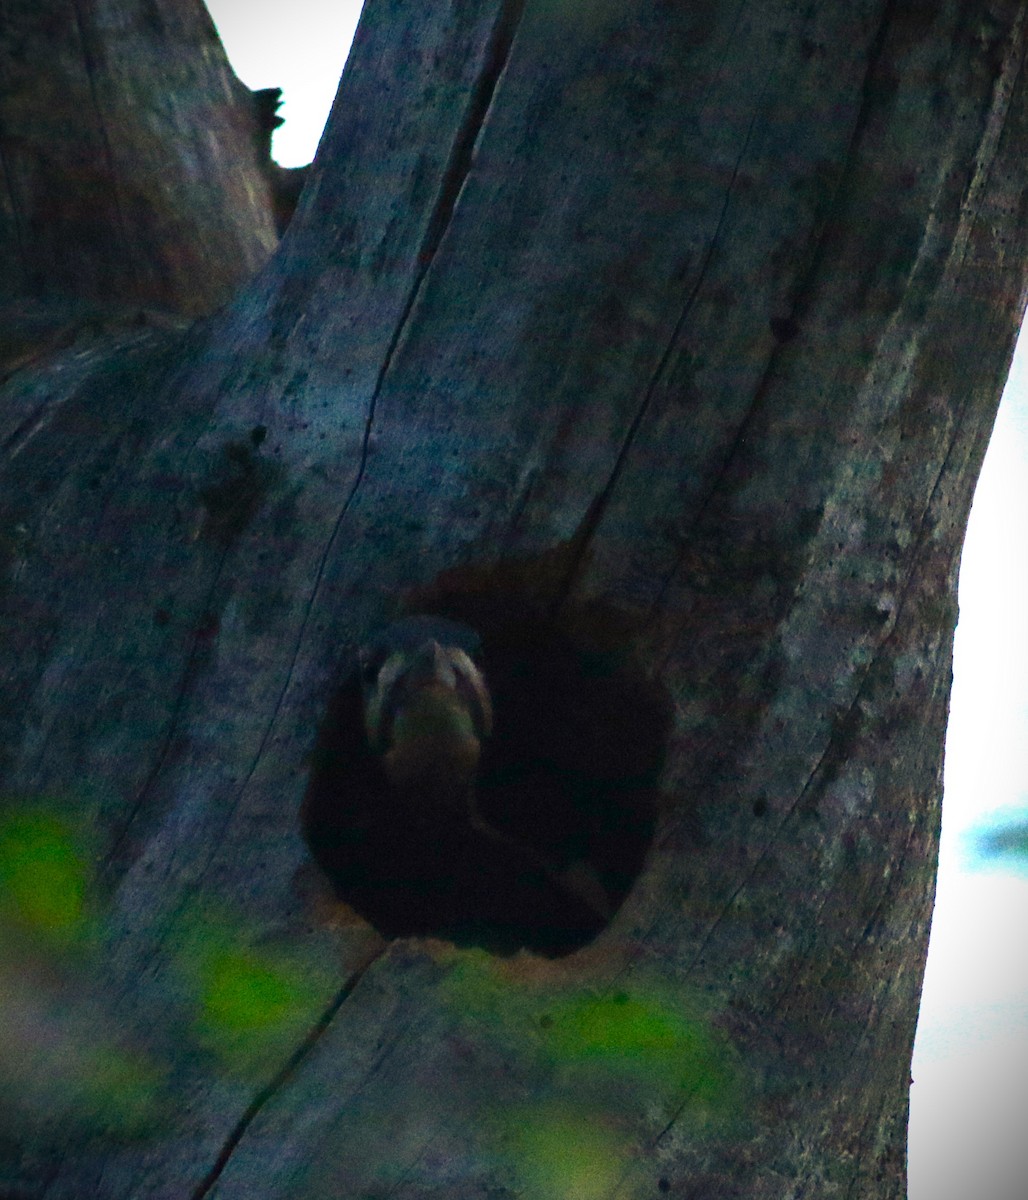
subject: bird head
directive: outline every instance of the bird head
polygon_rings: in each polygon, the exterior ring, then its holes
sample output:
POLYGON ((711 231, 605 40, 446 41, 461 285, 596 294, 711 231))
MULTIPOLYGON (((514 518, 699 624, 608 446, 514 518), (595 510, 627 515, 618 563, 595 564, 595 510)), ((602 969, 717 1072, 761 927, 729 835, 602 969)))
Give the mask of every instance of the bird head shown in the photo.
POLYGON ((492 705, 484 676, 472 657, 478 650, 478 638, 468 627, 441 618, 415 617, 394 623, 360 653, 364 721, 369 747, 379 756, 385 776, 393 786, 466 802, 474 783, 483 742, 492 731, 492 705))

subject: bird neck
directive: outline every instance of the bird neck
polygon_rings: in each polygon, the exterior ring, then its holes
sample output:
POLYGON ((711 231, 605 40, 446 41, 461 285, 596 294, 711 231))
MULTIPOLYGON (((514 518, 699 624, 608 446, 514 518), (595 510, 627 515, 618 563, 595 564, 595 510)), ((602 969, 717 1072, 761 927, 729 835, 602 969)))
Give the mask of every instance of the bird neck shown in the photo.
POLYGON ((480 745, 467 710, 447 688, 425 687, 417 691, 397 714, 394 722, 390 749, 383 755, 383 766, 386 776, 394 787, 417 792, 429 798, 447 803, 466 811, 473 793, 480 752, 480 745))

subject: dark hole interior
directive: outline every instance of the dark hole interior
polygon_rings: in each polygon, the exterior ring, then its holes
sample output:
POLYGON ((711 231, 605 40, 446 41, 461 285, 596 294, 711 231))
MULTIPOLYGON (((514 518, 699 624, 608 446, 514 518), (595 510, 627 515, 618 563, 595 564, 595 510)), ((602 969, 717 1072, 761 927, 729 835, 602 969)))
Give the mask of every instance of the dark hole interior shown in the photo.
POLYGON ((479 602, 466 611, 451 601, 443 615, 472 624, 481 638, 480 662, 492 695, 495 727, 484 749, 477 782, 477 811, 506 841, 486 838, 466 820, 444 821, 396 803, 363 731, 360 680, 355 666, 335 693, 321 728, 302 814, 304 836, 313 856, 341 898, 386 936, 432 935, 506 954, 524 948, 553 957, 571 952, 592 940, 622 903, 640 871, 654 832, 657 792, 670 721, 666 694, 613 637, 597 637, 595 619, 587 636, 564 622, 527 615, 511 617, 493 612, 479 602), (587 881, 587 886, 564 886, 564 880, 587 881), (582 896, 605 899, 602 909, 582 896))

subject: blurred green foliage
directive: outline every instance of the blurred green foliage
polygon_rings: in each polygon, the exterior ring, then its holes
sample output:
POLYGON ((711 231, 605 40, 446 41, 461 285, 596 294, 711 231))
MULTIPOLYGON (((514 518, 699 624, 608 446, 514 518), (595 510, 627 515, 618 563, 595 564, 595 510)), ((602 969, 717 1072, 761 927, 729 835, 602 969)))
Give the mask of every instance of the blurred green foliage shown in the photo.
POLYGON ((593 1116, 580 1114, 567 1105, 543 1104, 506 1113, 501 1136, 511 1160, 516 1163, 520 1181, 527 1187, 527 1197, 559 1197, 563 1200, 600 1200, 614 1194, 626 1166, 626 1149, 621 1131, 606 1127, 593 1116))
MULTIPOLYGON (((457 955, 440 994, 459 1029, 523 1076, 531 1103, 481 1114, 486 1147, 536 1196, 586 1200, 611 1194, 629 1166, 640 1139, 673 1119, 687 1121, 697 1133, 739 1113, 741 1091, 737 1058, 726 1040, 686 995, 638 974, 618 989, 556 985, 527 976, 480 950, 457 955)), ((109 1008, 99 936, 103 915, 93 884, 90 839, 53 805, 15 806, 0 815, 0 1001, 6 1026, 0 1044, 0 1093, 17 1097, 18 1120, 55 1127, 64 1122, 135 1136, 153 1129, 170 1102, 167 1081, 176 1073, 162 1060, 170 1044, 166 1025, 149 1048, 125 1035, 109 1008)), ((278 1071, 307 1036, 337 985, 327 967, 288 947, 264 944, 234 913, 200 896, 165 929, 162 952, 176 979, 166 1018, 182 1030, 182 1062, 200 1046, 230 1075, 265 1081, 278 1071)))
POLYGON ((78 1116, 88 1123, 117 1131, 122 1136, 135 1137, 154 1132, 158 1122, 165 1113, 164 1071, 141 1051, 124 1049, 115 1044, 112 1031, 111 1040, 91 1047, 79 1062, 77 1071, 70 1080, 71 1089, 65 1100, 78 1116))
POLYGON ((733 1047, 684 992, 671 989, 664 981, 637 977, 617 990, 563 987, 521 980, 484 954, 465 954, 455 965, 441 993, 463 1031, 476 1026, 478 1041, 505 1058, 518 1070, 537 1102, 483 1116, 492 1150, 527 1187, 526 1196, 591 1198, 610 1195, 633 1159, 636 1145, 672 1120, 686 1124, 696 1137, 741 1119, 744 1102, 741 1067, 733 1047))
POLYGON ((184 921, 185 935, 177 951, 176 966, 186 982, 195 1004, 195 1031, 201 1043, 216 1055, 225 1069, 249 1075, 265 1073, 281 1064, 282 1059, 296 1047, 317 1019, 326 996, 334 990, 333 982, 322 966, 278 948, 256 945, 239 920, 209 905, 195 909, 184 921))
POLYGON ((517 1052, 523 1061, 532 1057, 537 1068, 556 1078, 573 1078, 579 1091, 604 1092, 634 1087, 651 1103, 660 1100, 668 1109, 691 1108, 699 1119, 716 1119, 736 1112, 740 1098, 738 1065, 730 1045, 685 993, 675 994, 661 981, 640 981, 613 991, 584 988, 562 992, 515 981, 497 969, 485 953, 467 953, 455 966, 442 992, 449 1005, 465 1019, 487 1026, 491 1040, 517 1052))
POLYGON ((0 1101, 19 1137, 42 1136, 66 1126, 89 1131, 99 1126, 122 1137, 151 1132, 170 1101, 166 1081, 176 1074, 167 1058, 170 1047, 185 1062, 200 1048, 214 1055, 221 1069, 264 1081, 277 1071, 305 1037, 336 986, 322 967, 279 949, 259 946, 243 920, 200 897, 179 916, 162 943, 175 985, 167 990, 168 1004, 151 1028, 122 1029, 112 1005, 103 948, 104 910, 94 882, 92 837, 56 803, 8 801, 0 814, 0 1012, 4 1021, 0 1046, 0 1101))
POLYGON ((554 1066, 599 1072, 612 1077, 618 1088, 634 1085, 643 1089, 650 1099, 662 1098, 674 1107, 685 1103, 699 1116, 725 1115, 737 1100, 736 1073, 727 1044, 708 1022, 688 1014, 654 990, 630 992, 620 991, 604 994, 586 993, 569 997, 550 1006, 540 1019, 546 1030, 545 1044, 554 1066))
POLYGON ((127 1045, 105 1008, 97 982, 100 967, 92 891, 93 877, 90 840, 78 823, 61 813, 55 803, 11 803, 0 816, 0 1010, 3 1016, 3 1036, 0 1040, 0 1086, 11 1132, 21 1137, 55 1131, 66 1137, 69 1127, 84 1130, 106 1129, 120 1136, 135 1137, 152 1127, 160 1106, 163 1071, 139 1048, 127 1045))
POLYGON ((0 915, 5 925, 30 933, 56 947, 67 946, 81 939, 86 929, 87 860, 79 837, 70 823, 45 807, 16 809, 0 816, 0 915))
POLYGON ((302 996, 302 989, 288 972, 265 963, 253 952, 228 949, 212 956, 207 965, 204 994, 201 998, 205 1019, 214 1027, 231 1035, 242 1034, 252 1035, 282 1024, 302 996))
POLYGON ((24 962, 8 959, 0 967, 0 1010, 3 1014, 4 1035, 0 1042, 0 1093, 3 1097, 4 1132, 18 1140, 54 1136, 64 1140, 71 1131, 86 1132, 103 1129, 121 1137, 134 1137, 152 1130, 161 1111, 163 1084, 162 1071, 142 1051, 124 1046, 95 996, 69 995, 66 989, 34 978, 24 962))

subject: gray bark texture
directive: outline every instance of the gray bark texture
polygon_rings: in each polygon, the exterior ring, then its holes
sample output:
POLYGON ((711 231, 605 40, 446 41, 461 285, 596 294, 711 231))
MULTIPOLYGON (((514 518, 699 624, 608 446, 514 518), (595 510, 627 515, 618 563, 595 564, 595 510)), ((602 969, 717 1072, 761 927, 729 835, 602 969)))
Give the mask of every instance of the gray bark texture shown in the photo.
POLYGON ((0 773, 0 1007, 0 1197, 66 1200, 609 1198, 897 1200, 904 1195, 909 1065, 933 898, 957 569, 968 509, 1028 292, 1028 32, 1025 0, 749 0, 368 0, 326 132, 292 224, 278 247, 251 108, 196 0, 1 0, 0 11, 0 289, 5 310, 0 396, 0 773), (434 937, 384 938, 332 894, 311 862, 298 822, 319 728, 359 643, 386 619, 417 609, 545 620, 588 649, 616 650, 668 703, 655 841, 628 897, 596 939, 564 957, 496 953, 434 937))

